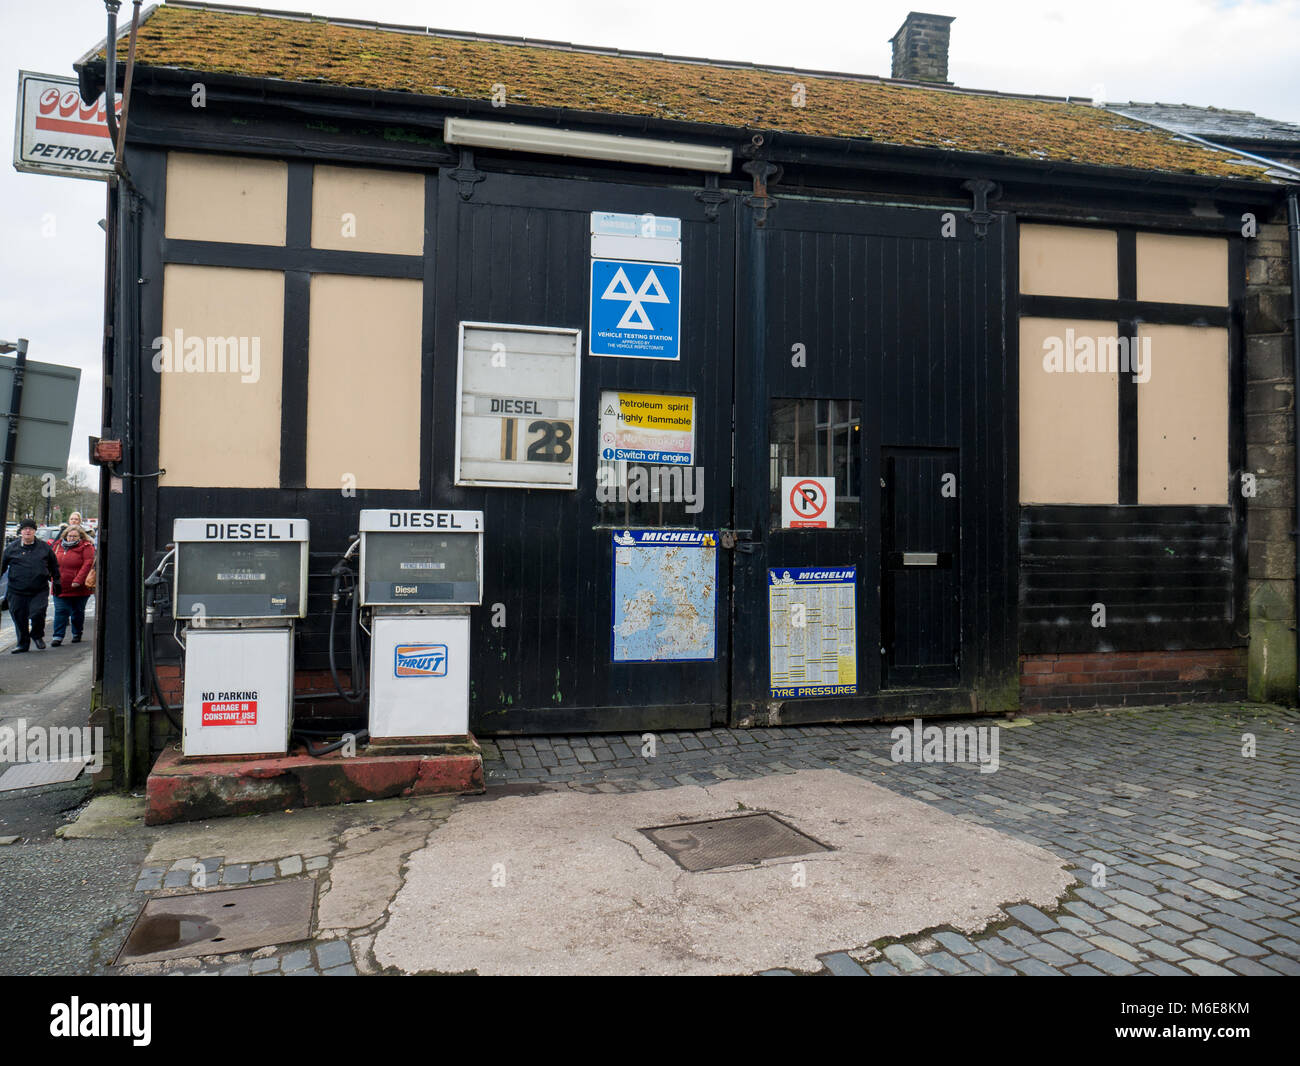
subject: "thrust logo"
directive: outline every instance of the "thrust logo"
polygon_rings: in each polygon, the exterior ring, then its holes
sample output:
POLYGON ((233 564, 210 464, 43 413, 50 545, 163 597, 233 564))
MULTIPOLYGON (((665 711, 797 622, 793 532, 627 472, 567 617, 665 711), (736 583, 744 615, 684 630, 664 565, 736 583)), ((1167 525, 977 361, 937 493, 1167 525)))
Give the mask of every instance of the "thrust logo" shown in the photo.
POLYGON ((395 646, 395 677, 440 677, 447 675, 448 653, 447 645, 442 644, 407 644, 395 646))

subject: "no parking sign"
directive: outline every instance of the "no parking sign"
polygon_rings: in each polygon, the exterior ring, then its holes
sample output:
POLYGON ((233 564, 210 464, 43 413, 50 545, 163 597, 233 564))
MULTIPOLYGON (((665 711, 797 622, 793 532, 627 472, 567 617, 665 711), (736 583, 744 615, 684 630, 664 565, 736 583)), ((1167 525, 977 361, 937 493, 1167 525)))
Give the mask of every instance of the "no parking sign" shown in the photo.
POLYGON ((782 528, 835 528, 835 478, 822 478, 791 476, 783 476, 781 485, 782 505, 782 528))

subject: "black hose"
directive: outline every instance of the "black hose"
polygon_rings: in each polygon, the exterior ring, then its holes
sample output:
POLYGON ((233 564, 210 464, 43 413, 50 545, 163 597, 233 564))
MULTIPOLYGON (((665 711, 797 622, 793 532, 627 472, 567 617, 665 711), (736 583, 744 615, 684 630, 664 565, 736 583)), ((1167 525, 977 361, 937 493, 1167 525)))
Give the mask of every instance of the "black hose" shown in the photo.
POLYGON ((355 743, 368 738, 368 729, 362 729, 354 733, 343 736, 339 741, 317 748, 313 748, 305 732, 298 730, 294 730, 293 734, 295 738, 301 739, 308 754, 313 757, 319 757, 329 754, 346 746, 350 743, 355 743))
POLYGON ((152 611, 147 616, 144 628, 144 638, 146 662, 152 689, 158 705, 174 728, 183 735, 183 727, 163 695, 157 672, 154 651, 154 641, 152 611))
POLYGON ((364 667, 359 665, 358 648, 358 594, 353 582, 350 594, 352 598, 350 648, 352 672, 352 688, 346 691, 342 686, 337 667, 336 648, 335 644, 337 607, 340 599, 344 576, 351 573, 343 561, 333 568, 334 586, 332 595, 328 637, 328 655, 331 677, 339 697, 353 705, 361 705, 366 699, 364 667))

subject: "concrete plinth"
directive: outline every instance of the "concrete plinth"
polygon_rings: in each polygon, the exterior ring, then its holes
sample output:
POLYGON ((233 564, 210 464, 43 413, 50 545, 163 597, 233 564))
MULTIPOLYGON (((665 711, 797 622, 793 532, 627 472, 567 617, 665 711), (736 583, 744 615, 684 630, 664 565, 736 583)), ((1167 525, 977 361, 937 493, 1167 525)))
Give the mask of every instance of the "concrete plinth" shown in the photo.
POLYGON ((163 751, 149 776, 146 789, 146 824, 153 825, 280 810, 331 805, 400 796, 479 793, 484 791, 481 749, 472 735, 453 745, 441 743, 433 753, 406 748, 399 755, 362 747, 356 755, 346 756, 338 752, 317 758, 301 752, 292 755, 187 759, 174 749, 163 751))

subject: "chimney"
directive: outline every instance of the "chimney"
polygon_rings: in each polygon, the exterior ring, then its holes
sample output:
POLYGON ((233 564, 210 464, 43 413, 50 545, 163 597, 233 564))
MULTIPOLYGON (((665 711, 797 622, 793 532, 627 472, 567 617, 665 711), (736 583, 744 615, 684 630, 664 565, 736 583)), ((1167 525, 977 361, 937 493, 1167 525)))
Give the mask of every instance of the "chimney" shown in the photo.
POLYGON ((917 12, 911 12, 891 40, 893 48, 891 76, 896 79, 951 84, 947 79, 950 24, 954 21, 953 17, 917 12))

